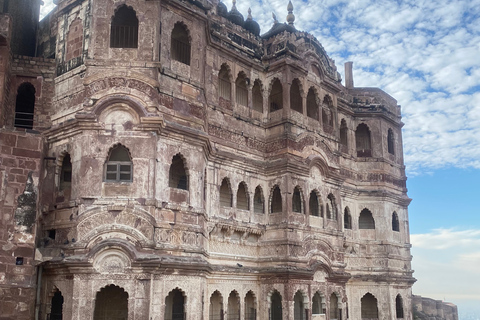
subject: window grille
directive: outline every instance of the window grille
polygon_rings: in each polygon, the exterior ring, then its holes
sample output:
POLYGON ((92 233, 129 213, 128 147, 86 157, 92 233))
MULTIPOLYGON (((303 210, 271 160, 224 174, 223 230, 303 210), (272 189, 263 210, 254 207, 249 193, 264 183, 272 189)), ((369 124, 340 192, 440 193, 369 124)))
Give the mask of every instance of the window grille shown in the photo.
POLYGON ((236 81, 236 100, 237 104, 244 106, 248 106, 248 90, 246 85, 246 81, 244 77, 239 76, 236 81))
POLYGON ((178 61, 187 65, 190 65, 191 53, 191 47, 187 30, 180 23, 176 23, 174 27, 171 37, 171 59, 178 61))
POLYGON ((20 128, 31 129, 33 128, 34 118, 35 96, 35 88, 31 83, 25 82, 18 87, 16 100, 15 115, 14 126, 20 128))
POLYGON ((72 177, 72 166, 71 159, 69 154, 66 154, 63 159, 62 164, 60 175, 60 190, 68 189, 71 185, 72 177))
POLYGON ((132 182, 132 163, 129 156, 128 152, 125 147, 120 146, 116 146, 112 151, 108 160, 105 165, 105 182, 132 182))
POLYGON ((138 48, 138 28, 139 24, 134 10, 123 5, 116 12, 111 24, 110 45, 111 48, 138 48))
POLYGON ((375 222, 372 213, 367 209, 363 209, 360 214, 359 221, 359 229, 375 229, 375 222))
POLYGON ((392 129, 388 129, 387 141, 388 145, 388 153, 392 154, 393 155, 395 154, 394 149, 394 137, 392 129))
POLYGON ((355 133, 356 143, 357 157, 371 157, 372 155, 371 148, 371 144, 370 131, 367 125, 362 123, 357 128, 355 133))

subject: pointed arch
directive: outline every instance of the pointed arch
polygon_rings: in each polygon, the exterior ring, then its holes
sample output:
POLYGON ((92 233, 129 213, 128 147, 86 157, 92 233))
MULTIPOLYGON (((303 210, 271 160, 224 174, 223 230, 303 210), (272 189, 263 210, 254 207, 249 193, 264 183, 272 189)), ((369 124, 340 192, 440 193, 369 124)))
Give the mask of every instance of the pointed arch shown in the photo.
POLYGON ((57 288, 54 293, 51 300, 51 307, 49 317, 50 320, 62 320, 63 318, 63 310, 64 298, 60 290, 57 288))
POLYGON ((112 284, 103 288, 97 292, 95 302, 94 315, 93 319, 95 320, 122 319, 128 319, 128 299, 129 295, 124 289, 118 286, 112 284))
POLYGON ((375 222, 372 213, 369 209, 366 208, 362 210, 359 217, 359 229, 375 229, 375 222))
POLYGON ((396 297, 396 318, 399 319, 403 319, 404 317, 403 300, 403 299, 399 293, 396 297))
POLYGON ((138 48, 138 34, 139 22, 134 9, 126 5, 120 5, 116 10, 111 22, 110 43, 110 48, 138 48))
POLYGON ((292 212, 303 213, 304 213, 303 198, 303 194, 300 187, 298 186, 297 185, 294 189, 292 197, 292 212))
POLYGON ((35 97, 36 91, 34 86, 29 82, 24 82, 18 87, 17 91, 15 111, 15 115, 14 126, 18 128, 32 129, 34 121, 35 97))
POLYGON ((388 153, 394 155, 395 153, 395 142, 393 130, 390 128, 388 129, 387 138, 387 143, 388 153))
POLYGON ((352 220, 350 212, 350 209, 347 207, 345 207, 344 212, 344 229, 352 229, 352 220))
POLYGON ((311 216, 315 216, 318 217, 323 216, 323 214, 321 206, 319 194, 317 190, 312 190, 310 194, 309 201, 309 212, 311 216))
POLYGON ((220 188, 220 205, 224 207, 232 207, 232 192, 231 185, 229 179, 225 177, 222 181, 220 188))
POLYGON ((236 94, 236 103, 243 106, 247 107, 248 105, 248 80, 244 72, 243 71, 239 72, 239 73, 235 82, 236 94))
POLYGON ((278 291, 277 290, 273 290, 273 292, 270 292, 268 298, 269 298, 270 306, 270 320, 282 320, 282 312, 283 314, 282 307, 282 297, 278 291))
POLYGON ((104 182, 133 182, 133 164, 131 158, 130 152, 126 147, 121 144, 116 144, 110 149, 108 158, 105 163, 104 172, 104 182))
POLYGON ((188 176, 185 163, 186 162, 182 154, 178 153, 172 158, 172 162, 169 171, 169 187, 172 188, 180 189, 184 190, 188 190, 189 186, 188 183, 188 176))
POLYGON ((378 319, 378 306, 377 299, 370 293, 366 293, 361 299, 361 318, 364 319, 364 318, 371 319, 378 319))
POLYGON ((240 298, 238 293, 236 290, 232 290, 228 298, 227 313, 227 320, 239 320, 240 318, 240 298))
POLYGON ((223 63, 221 67, 218 76, 218 95, 219 97, 225 99, 223 100, 231 101, 231 76, 230 69, 227 64, 223 63))
POLYGON ((308 92, 307 97, 307 117, 309 117, 318 121, 319 119, 319 109, 317 101, 317 95, 315 89, 311 87, 308 92))
POLYGON ((256 320, 257 318, 257 303, 255 294, 250 290, 247 293, 244 300, 245 312, 244 310, 245 316, 245 320, 256 320))
POLYGON ((210 298, 209 315, 209 320, 216 320, 223 319, 224 310, 223 307, 223 298, 220 292, 216 290, 217 291, 213 292, 210 298))
POLYGON ((272 188, 270 200, 271 198, 270 205, 270 213, 278 213, 283 211, 282 206, 282 198, 280 189, 278 185, 276 185, 272 188))
POLYGON ((357 126, 355 133, 357 156, 358 157, 371 157, 372 155, 371 144, 371 135, 369 127, 366 124, 362 123, 357 126))
POLYGON ((253 86, 252 91, 253 106, 253 110, 263 113, 263 87, 261 81, 258 79, 256 79, 253 86))
POLYGON ((339 308, 339 304, 341 301, 337 293, 333 292, 330 296, 329 306, 330 308, 330 319, 332 320, 336 319, 340 319, 341 315, 340 316, 341 310, 340 306, 339 308))
POLYGON ((271 84, 271 88, 269 96, 269 112, 273 112, 279 110, 283 108, 283 88, 281 83, 279 79, 278 78, 274 78, 271 84))
POLYGON ((290 87, 290 107, 291 109, 300 113, 303 113, 303 102, 302 98, 301 85, 299 79, 295 78, 292 82, 291 86, 290 87))
POLYGON ((395 211, 392 214, 392 231, 400 232, 400 225, 398 215, 395 211))
POLYGON ((326 310, 326 306, 325 297, 320 291, 316 291, 312 299, 312 314, 325 314, 326 310))
POLYGON ((264 203, 265 203, 263 192, 261 186, 257 186, 255 190, 254 199, 254 213, 261 213, 261 214, 265 213, 265 207, 264 203))
POLYGON ((243 210, 249 210, 249 202, 248 191, 246 183, 242 181, 239 185, 237 191, 237 199, 236 197, 237 203, 237 208, 243 210))
POLYGON ((302 292, 299 290, 295 293, 294 298, 294 320, 306 320, 305 313, 305 309, 304 298, 302 292))
POLYGON ((173 290, 169 292, 168 296, 165 299, 165 307, 164 320, 184 320, 186 316, 186 296, 184 291, 177 287, 173 290))
POLYGON ((191 52, 191 41, 188 28, 183 22, 176 22, 171 34, 171 59, 182 63, 190 66, 191 52))

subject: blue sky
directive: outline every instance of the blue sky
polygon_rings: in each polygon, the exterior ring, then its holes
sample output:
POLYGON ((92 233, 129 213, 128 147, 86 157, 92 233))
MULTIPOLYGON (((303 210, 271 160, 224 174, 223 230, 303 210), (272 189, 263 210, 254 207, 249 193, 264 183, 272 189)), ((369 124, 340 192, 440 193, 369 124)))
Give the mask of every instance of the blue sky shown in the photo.
MULTIPOLYGON (((409 195, 413 200, 409 208, 414 275, 418 280, 413 289, 414 293, 453 302, 460 307, 460 320, 480 320, 480 215, 477 208, 477 200, 480 195, 480 68, 480 0, 293 0, 296 29, 307 31, 315 35, 336 63, 339 72, 343 75, 343 63, 353 61, 355 86, 367 86, 380 87, 397 99, 402 108, 404 126, 403 131, 405 162, 407 169, 409 195), (466 314, 475 312, 476 316, 466 314)), ((272 26, 271 12, 275 13, 280 22, 285 21, 288 0, 237 0, 237 8, 246 18, 248 7, 252 8, 252 16, 262 26, 262 34, 272 26)), ((44 0, 43 15, 54 7, 51 0, 44 0)), ((232 0, 225 0, 226 7, 231 8, 232 0)))

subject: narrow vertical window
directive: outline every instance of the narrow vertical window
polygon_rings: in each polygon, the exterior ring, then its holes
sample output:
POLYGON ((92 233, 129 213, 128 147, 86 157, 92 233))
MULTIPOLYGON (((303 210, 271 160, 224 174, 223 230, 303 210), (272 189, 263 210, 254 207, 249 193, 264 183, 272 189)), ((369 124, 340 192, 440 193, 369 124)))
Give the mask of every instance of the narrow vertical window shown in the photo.
POLYGON ((238 76, 235 84, 236 90, 236 103, 243 106, 248 106, 248 97, 247 80, 245 75, 242 71, 238 76))
POLYGON ((243 210, 249 210, 249 206, 248 195, 246 185, 244 182, 241 182, 238 187, 237 194, 237 208, 243 210))
POLYGON ((329 218, 333 220, 337 220, 337 209, 335 197, 330 193, 327 198, 328 202, 327 200, 328 205, 327 208, 329 208, 330 212, 330 215, 327 210, 327 218, 329 218))
POLYGON ((111 23, 110 46, 112 48, 138 48, 138 30, 139 22, 135 11, 131 8, 123 5, 117 9, 111 23))
POLYGON ((400 294, 398 294, 396 298, 396 318, 399 319, 405 318, 404 317, 403 304, 403 300, 400 294))
POLYGON ((282 212, 282 198, 280 188, 276 185, 275 185, 272 191, 271 202, 271 213, 277 213, 282 212))
POLYGON ((53 320, 62 320, 63 318, 63 307, 64 299, 61 292, 57 289, 54 294, 51 300, 51 311, 48 319, 53 320))
POLYGON ((257 186, 255 190, 254 199, 254 212, 257 213, 264 213, 264 198, 262 190, 260 186, 257 186))
POLYGON ((363 124, 358 125, 358 126, 355 132, 356 143, 357 157, 371 157, 372 155, 371 144, 371 136, 370 131, 367 125, 362 123, 363 124))
POLYGON ((116 145, 111 151, 108 159, 105 165, 105 182, 130 182, 133 180, 132 173, 132 162, 128 150, 124 147, 120 145, 116 145))
POLYGON ((253 106, 253 110, 263 113, 263 101, 262 86, 259 80, 255 80, 254 85, 252 90, 253 106))
POLYGON ((344 211, 344 229, 352 229, 352 220, 349 208, 347 206, 344 211))
POLYGON ((69 154, 67 153, 64 157, 62 163, 60 174, 60 182, 59 186, 60 190, 64 190, 69 188, 71 187, 72 175, 72 167, 71 158, 69 154))
POLYGON ((292 212, 303 213, 302 198, 300 189, 297 185, 294 189, 293 195, 292 198, 292 212))
POLYGON ((400 231, 400 227, 399 220, 398 216, 396 212, 393 212, 392 215, 392 230, 398 232, 400 231))
POLYGON ((375 222, 372 214, 370 210, 366 209, 363 209, 360 214, 359 221, 359 229, 375 229, 375 222))
POLYGON ((229 101, 231 100, 231 88, 230 77, 228 69, 224 63, 221 68, 218 76, 219 86, 219 97, 229 101))
POLYGON ((394 135, 392 129, 388 129, 387 139, 388 149, 388 153, 392 154, 393 155, 395 154, 394 145, 395 145, 394 140, 394 135))
POLYGON ((18 87, 16 101, 14 126, 19 128, 32 129, 33 127, 34 118, 35 96, 35 89, 33 85, 29 82, 25 82, 18 87))
POLYGON ((309 207, 310 215, 318 217, 320 214, 318 197, 315 191, 311 191, 309 201, 309 207))
POLYGON ((347 138, 348 131, 345 119, 343 119, 341 120, 340 131, 340 144, 346 147, 348 146, 348 136, 347 138))
POLYGON ((298 79, 294 79, 290 88, 290 107, 291 109, 300 113, 303 113, 303 105, 301 92, 299 80, 298 79))
POLYGON ((307 117, 309 117, 313 119, 318 120, 318 116, 319 112, 318 108, 317 99, 315 92, 313 88, 310 88, 307 97, 307 117))
POLYGON ((171 58, 176 61, 180 62, 187 65, 190 65, 191 47, 188 33, 186 28, 183 24, 178 22, 175 25, 171 35, 171 58))
POLYGON ((169 187, 174 188, 185 190, 188 190, 188 176, 186 172, 185 165, 184 161, 179 153, 173 157, 169 172, 169 187))
POLYGON ((220 205, 224 207, 232 207, 232 192, 230 186, 229 180, 226 178, 224 178, 221 185, 220 190, 220 205))
POLYGON ((281 82, 277 79, 275 79, 273 83, 269 98, 269 104, 270 108, 269 111, 272 112, 279 110, 283 108, 283 90, 281 82))

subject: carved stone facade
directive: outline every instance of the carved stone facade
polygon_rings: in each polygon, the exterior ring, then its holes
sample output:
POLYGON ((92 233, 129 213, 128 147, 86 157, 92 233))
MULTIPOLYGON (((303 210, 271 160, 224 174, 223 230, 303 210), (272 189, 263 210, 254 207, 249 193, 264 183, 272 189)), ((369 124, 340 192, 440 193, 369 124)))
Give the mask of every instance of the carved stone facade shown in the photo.
POLYGON ((292 5, 287 6, 287 23, 276 22, 263 36, 250 14, 246 20, 233 5, 230 11, 219 0, 57 0, 58 8, 39 24, 36 58, 16 55, 10 46, 12 14, 0 14, 0 77, 2 106, 0 204, 2 212, 0 286, 1 319, 125 319, 297 319, 412 319, 412 277, 405 170, 403 157, 400 107, 392 97, 377 88, 354 88, 348 63, 344 87, 334 62, 314 36, 295 29, 292 5), (19 121, 19 97, 34 91, 34 105, 26 120, 19 121), (26 81, 31 87, 19 90, 26 81))

